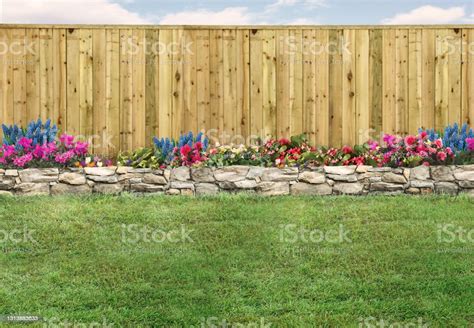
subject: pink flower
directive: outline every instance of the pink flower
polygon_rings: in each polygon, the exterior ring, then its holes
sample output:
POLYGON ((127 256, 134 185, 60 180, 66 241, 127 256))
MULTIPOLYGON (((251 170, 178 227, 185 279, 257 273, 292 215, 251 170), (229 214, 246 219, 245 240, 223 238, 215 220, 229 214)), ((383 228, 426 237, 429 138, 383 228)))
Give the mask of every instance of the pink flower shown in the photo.
POLYGON ((57 163, 64 164, 68 163, 74 156, 74 152, 73 150, 69 150, 64 153, 57 153, 55 156, 55 160, 57 163))
POLYGON ((474 151, 474 138, 466 138, 467 148, 470 151, 474 151))
POLYGON ((422 131, 419 135, 419 136, 421 139, 425 139, 427 136, 427 132, 426 131, 422 131))
POLYGON ((64 134, 60 136, 60 142, 66 146, 68 148, 72 147, 74 142, 74 136, 65 134, 64 134))
POLYGON ((86 155, 88 151, 88 146, 90 145, 86 142, 81 142, 79 141, 75 144, 74 151, 76 155, 86 155))
POLYGON ((446 153, 441 151, 441 153, 440 151, 437 155, 437 158, 441 161, 445 161, 447 157, 446 153))
POLYGON ((286 145, 290 144, 290 141, 289 140, 285 138, 280 138, 278 142, 282 145, 286 145))
POLYGON ((428 157, 428 153, 427 152, 423 150, 424 151, 420 151, 419 154, 418 152, 419 156, 424 157, 422 158, 428 157))
POLYGON ((443 147, 443 143, 441 139, 438 139, 434 141, 434 143, 438 148, 442 148, 443 147))
POLYGON ((345 154, 349 154, 352 153, 353 149, 349 146, 343 146, 342 148, 342 152, 345 154))
POLYGON ((417 139, 415 138, 417 137, 413 136, 410 135, 404 138, 406 139, 404 140, 406 145, 411 146, 415 144, 417 139))
POLYGON ((450 147, 446 147, 445 150, 448 155, 451 156, 454 154, 451 148, 450 147))
POLYGON ((33 140, 25 137, 22 137, 18 142, 18 144, 24 148, 25 150, 29 150, 32 146, 32 144, 33 140))
POLYGON ((185 144, 180 150, 180 154, 185 157, 187 157, 190 151, 191 151, 191 147, 187 144, 185 144))
POLYGON ((2 148, 2 152, 4 157, 7 158, 11 156, 15 153, 15 146, 11 145, 6 145, 4 144, 2 148))
POLYGON ((18 167, 23 167, 33 159, 33 155, 30 153, 28 153, 28 154, 18 157, 13 160, 13 164, 18 167))
POLYGON ((425 166, 430 166, 430 163, 426 161, 425 161, 421 164, 425 166))

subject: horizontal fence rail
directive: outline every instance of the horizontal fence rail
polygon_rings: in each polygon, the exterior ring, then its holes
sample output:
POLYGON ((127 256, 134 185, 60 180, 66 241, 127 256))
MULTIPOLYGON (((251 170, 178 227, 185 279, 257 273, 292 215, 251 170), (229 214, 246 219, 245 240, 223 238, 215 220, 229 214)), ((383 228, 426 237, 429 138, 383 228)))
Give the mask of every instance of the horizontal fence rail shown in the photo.
POLYGON ((150 145, 153 136, 177 136, 188 131, 206 131, 212 140, 222 143, 248 143, 251 138, 281 137, 305 133, 314 144, 336 146, 363 142, 370 138, 378 139, 382 133, 406 134, 416 132, 419 127, 441 128, 450 123, 474 122, 474 26, 406 27, 198 27, 68 26, 6 26, 0 26, 0 123, 25 125, 29 120, 52 118, 62 131, 89 139, 95 153, 114 155, 119 151, 150 145))

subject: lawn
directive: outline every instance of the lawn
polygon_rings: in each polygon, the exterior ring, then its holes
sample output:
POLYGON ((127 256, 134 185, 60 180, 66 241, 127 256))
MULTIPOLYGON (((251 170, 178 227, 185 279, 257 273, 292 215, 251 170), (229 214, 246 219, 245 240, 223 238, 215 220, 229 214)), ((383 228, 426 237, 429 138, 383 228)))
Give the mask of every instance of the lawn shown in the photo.
POLYGON ((161 196, 139 197, 126 195, 118 197, 0 197, 0 315, 36 315, 51 323, 85 323, 113 323, 113 327, 229 327, 337 327, 382 327, 399 323, 422 323, 434 327, 466 327, 474 324, 474 199, 466 197, 326 197, 322 198, 288 197, 265 198, 241 195, 230 195, 208 198, 165 197, 161 196))

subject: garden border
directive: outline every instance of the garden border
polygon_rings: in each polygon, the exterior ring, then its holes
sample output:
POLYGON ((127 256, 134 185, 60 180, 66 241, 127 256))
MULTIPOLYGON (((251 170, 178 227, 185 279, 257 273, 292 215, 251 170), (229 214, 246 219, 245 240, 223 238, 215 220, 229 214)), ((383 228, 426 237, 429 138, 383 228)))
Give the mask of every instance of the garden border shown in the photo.
POLYGON ((413 168, 398 168, 362 166, 330 166, 307 168, 288 167, 284 168, 245 166, 231 166, 216 168, 205 167, 195 168, 184 167, 161 169, 118 167, 59 168, 0 169, 0 195, 50 195, 73 194, 119 194, 123 192, 177 195, 212 195, 222 192, 249 192, 267 196, 278 195, 336 195, 340 194, 357 195, 380 194, 390 195, 403 194, 429 194, 434 193, 456 195, 460 193, 474 194, 474 164, 457 166, 420 166, 413 168))

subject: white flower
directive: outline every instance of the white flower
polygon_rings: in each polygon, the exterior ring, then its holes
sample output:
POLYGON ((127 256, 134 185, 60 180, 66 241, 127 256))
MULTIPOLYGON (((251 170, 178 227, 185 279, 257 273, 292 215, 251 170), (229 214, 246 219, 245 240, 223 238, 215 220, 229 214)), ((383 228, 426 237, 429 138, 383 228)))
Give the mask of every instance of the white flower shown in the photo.
POLYGON ((103 165, 104 164, 100 161, 98 162, 97 163, 97 167, 102 167, 103 165))
POLYGON ((89 164, 91 161, 91 157, 86 157, 85 162, 87 164, 89 164))

